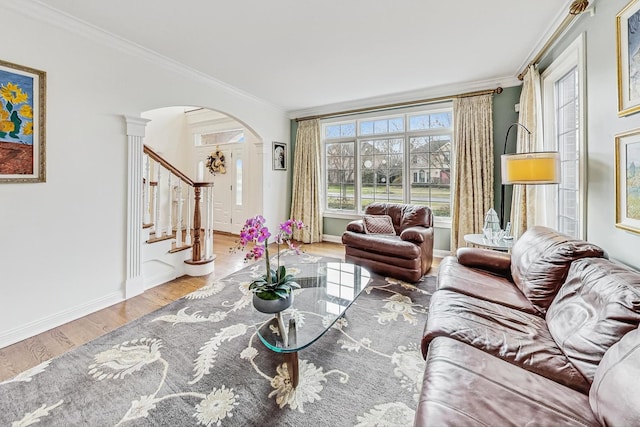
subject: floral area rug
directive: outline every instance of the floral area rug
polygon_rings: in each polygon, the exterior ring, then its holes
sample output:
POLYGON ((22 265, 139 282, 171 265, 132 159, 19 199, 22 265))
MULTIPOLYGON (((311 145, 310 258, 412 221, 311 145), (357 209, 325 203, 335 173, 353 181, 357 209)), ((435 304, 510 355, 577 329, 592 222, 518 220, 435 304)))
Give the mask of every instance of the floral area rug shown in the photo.
MULTIPOLYGON (((371 426, 412 426, 425 365, 419 347, 430 297, 435 288, 436 277, 427 275, 415 286, 373 274, 370 284, 347 311, 322 338, 299 353, 299 386, 292 389, 283 355, 268 350, 257 337, 255 325, 251 323, 252 297, 247 288, 252 279, 264 271, 264 263, 257 263, 222 279, 214 281, 187 296, 80 347, 22 373, 0 385, 0 426, 25 426, 37 423, 46 426, 371 426)), ((323 258, 305 254, 300 256, 283 255, 284 263, 315 262, 323 258)))

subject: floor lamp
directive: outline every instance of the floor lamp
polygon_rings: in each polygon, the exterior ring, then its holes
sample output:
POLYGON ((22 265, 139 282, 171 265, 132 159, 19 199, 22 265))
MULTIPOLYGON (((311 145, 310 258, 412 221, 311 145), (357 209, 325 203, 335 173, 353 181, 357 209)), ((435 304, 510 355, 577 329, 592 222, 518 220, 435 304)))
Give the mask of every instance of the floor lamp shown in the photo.
POLYGON ((500 223, 501 229, 504 229, 505 191, 505 185, 522 184, 526 185, 549 184, 556 184, 560 182, 560 157, 558 152, 535 152, 506 154, 508 138, 510 130, 515 126, 519 126, 526 130, 528 139, 532 133, 523 125, 519 123, 514 123, 509 126, 506 134, 504 148, 501 158, 501 175, 502 179, 501 192, 501 202, 500 223))

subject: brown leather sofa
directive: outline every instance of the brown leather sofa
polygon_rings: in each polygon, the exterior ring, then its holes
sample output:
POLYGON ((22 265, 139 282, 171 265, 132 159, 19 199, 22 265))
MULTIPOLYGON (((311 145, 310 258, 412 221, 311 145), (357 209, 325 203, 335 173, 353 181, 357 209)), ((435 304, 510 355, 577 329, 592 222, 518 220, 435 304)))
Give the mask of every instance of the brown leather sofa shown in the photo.
POLYGON ((533 227, 515 243, 511 254, 475 248, 460 248, 455 256, 446 257, 439 266, 438 289, 433 295, 422 341, 422 352, 427 361, 421 393, 415 417, 415 426, 457 426, 602 425, 623 426, 640 425, 639 382, 640 363, 640 273, 607 259, 603 250, 595 245, 563 235, 544 227, 533 227))
POLYGON ((350 222, 342 236, 342 241, 345 246, 345 257, 346 261, 361 265, 373 272, 414 283, 418 281, 430 270, 433 259, 433 216, 431 211, 428 207, 415 205, 386 203, 372 203, 365 208, 365 218, 350 222), (383 234, 367 232, 366 223, 367 216, 390 216, 393 227, 388 234, 383 234))

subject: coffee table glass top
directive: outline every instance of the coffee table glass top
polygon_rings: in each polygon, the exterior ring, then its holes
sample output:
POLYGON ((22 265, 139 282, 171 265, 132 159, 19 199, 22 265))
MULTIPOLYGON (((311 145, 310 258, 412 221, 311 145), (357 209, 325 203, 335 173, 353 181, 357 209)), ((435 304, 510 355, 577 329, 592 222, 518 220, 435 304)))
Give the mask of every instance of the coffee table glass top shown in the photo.
POLYGON ((277 315, 261 313, 252 307, 253 320, 257 325, 258 335, 265 346, 273 351, 283 353, 297 352, 309 346, 323 335, 349 307, 371 280, 368 271, 357 265, 341 262, 321 262, 317 263, 287 265, 287 272, 295 275, 295 279, 302 288, 294 291, 294 298, 291 306, 277 315), (284 333, 279 332, 283 329, 284 333))

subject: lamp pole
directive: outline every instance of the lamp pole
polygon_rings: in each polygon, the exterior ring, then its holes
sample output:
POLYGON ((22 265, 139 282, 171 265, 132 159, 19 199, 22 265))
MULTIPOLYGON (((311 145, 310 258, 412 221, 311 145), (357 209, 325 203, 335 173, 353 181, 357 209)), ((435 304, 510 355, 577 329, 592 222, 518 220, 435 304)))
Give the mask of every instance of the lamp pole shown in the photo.
MULTIPOLYGON (((501 195, 500 218, 500 226, 503 231, 504 229, 505 200, 504 202, 505 195, 505 184, 501 182, 501 195)), ((507 130, 504 145, 503 151, 503 155, 507 154, 507 146, 509 134, 511 130, 514 126, 519 126, 523 128, 527 132, 529 139, 532 134, 527 127, 517 122, 510 124, 507 130)))

